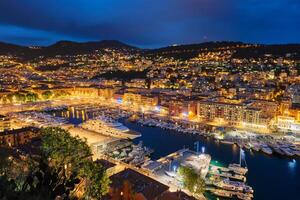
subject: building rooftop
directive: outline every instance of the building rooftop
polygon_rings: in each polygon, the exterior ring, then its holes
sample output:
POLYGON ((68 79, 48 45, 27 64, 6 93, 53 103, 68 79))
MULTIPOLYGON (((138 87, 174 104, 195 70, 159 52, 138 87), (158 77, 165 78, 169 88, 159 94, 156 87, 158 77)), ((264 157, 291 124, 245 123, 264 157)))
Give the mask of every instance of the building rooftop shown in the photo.
POLYGON ((162 196, 157 199, 160 200, 197 200, 197 199, 193 197, 188 195, 185 193, 181 191, 177 191, 179 192, 165 192, 162 196))
POLYGON ((24 132, 32 131, 33 132, 37 132, 41 129, 34 127, 27 127, 23 128, 10 130, 6 130, 2 132, 0 132, 0 136, 5 135, 14 134, 18 134, 24 132))
POLYGON ((0 113, 0 119, 6 119, 7 117, 8 116, 2 115, 0 113))
POLYGON ((151 200, 156 198, 169 189, 169 187, 157 181, 137 172, 131 169, 127 169, 110 177, 111 181, 112 181, 111 186, 113 188, 122 188, 123 186, 124 181, 129 181, 132 185, 132 189, 137 193, 141 193, 147 199, 151 200))
POLYGON ((115 164, 110 162, 110 161, 102 159, 98 159, 94 162, 99 163, 103 166, 103 168, 106 170, 115 166, 117 165, 115 164))

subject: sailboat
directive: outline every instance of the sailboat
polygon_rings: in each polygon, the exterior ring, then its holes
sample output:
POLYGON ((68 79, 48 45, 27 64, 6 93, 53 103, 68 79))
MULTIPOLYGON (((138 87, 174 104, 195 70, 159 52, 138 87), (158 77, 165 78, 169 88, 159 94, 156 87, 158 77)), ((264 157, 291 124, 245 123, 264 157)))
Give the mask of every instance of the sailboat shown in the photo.
POLYGON ((247 166, 244 167, 242 167, 242 159, 245 163, 245 165, 247 165, 246 162, 245 157, 245 153, 243 149, 241 147, 240 152, 240 156, 238 165, 237 163, 229 164, 229 168, 228 166, 229 170, 230 170, 237 174, 244 175, 248 172, 248 170, 247 166))

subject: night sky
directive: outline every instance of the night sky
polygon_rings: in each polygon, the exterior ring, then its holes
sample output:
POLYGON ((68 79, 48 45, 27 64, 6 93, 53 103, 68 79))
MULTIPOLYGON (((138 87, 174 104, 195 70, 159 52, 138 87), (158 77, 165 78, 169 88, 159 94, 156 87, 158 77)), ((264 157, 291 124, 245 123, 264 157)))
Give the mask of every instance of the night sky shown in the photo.
POLYGON ((221 41, 226 40, 259 43, 300 43, 300 0, 0 0, 0 41, 26 45, 48 45, 59 40, 90 41, 109 39, 119 40, 123 42, 141 47, 152 48, 173 44, 196 43, 207 41, 221 41))

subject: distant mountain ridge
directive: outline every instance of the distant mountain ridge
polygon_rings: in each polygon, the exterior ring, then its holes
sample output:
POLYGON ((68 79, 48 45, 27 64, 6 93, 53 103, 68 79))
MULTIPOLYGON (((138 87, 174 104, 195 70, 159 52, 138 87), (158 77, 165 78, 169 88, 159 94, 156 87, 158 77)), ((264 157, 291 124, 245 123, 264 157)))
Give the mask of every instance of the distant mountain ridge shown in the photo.
POLYGON ((30 48, 27 47, 11 44, 10 43, 0 42, 0 53, 1 55, 5 55, 13 52, 18 53, 22 53, 22 52, 27 50, 30 48))
POLYGON ((200 53, 207 52, 220 51, 224 50, 225 52, 227 49, 236 50, 232 57, 233 58, 242 58, 240 59, 247 58, 245 59, 252 58, 259 58, 263 57, 267 54, 271 54, 277 57, 284 57, 290 54, 290 57, 294 59, 300 60, 300 44, 279 44, 275 45, 255 44, 239 42, 225 41, 217 42, 208 42, 196 44, 178 45, 165 47, 148 51, 147 54, 151 56, 160 55, 166 57, 172 57, 184 59, 187 59, 195 57, 200 53))
POLYGON ((88 42, 83 42, 63 41, 59 41, 49 46, 41 46, 38 48, 34 48, 22 46, 11 44, 0 42, 0 55, 12 55, 19 56, 25 58, 34 58, 38 56, 47 56, 64 55, 68 55, 85 54, 94 52, 96 50, 101 50, 107 48, 117 49, 130 50, 137 50, 137 48, 115 40, 102 40, 104 41, 88 42))
POLYGON ((103 41, 87 42, 59 41, 49 46, 34 48, 0 42, 0 55, 15 55, 25 59, 29 59, 41 56, 70 55, 93 53, 96 50, 102 50, 106 48, 119 49, 119 50, 139 52, 143 55, 148 56, 154 56, 173 57, 183 59, 188 59, 196 56, 200 53, 210 51, 217 51, 229 49, 236 50, 232 58, 257 58, 262 57, 267 54, 271 54, 280 57, 284 57, 288 54, 292 58, 300 60, 300 44, 282 44, 274 45, 254 44, 239 42, 228 41, 216 42, 208 42, 196 44, 173 45, 156 49, 141 49, 121 42, 116 40, 101 40, 103 41))

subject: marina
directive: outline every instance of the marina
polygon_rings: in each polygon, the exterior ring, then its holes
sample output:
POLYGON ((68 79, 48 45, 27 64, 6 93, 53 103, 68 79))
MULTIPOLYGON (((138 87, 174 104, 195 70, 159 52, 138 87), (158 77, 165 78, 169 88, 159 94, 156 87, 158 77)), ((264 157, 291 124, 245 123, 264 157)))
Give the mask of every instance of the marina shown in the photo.
MULTIPOLYGON (((274 151, 272 156, 262 152, 258 152, 254 150, 255 146, 260 151, 260 143, 256 143, 253 135, 251 139, 251 143, 244 142, 243 148, 244 147, 248 170, 246 180, 243 180, 242 176, 235 174, 235 181, 246 181, 254 189, 253 199, 295 199, 298 195, 297 190, 300 186, 299 180, 300 178, 300 173, 299 158, 296 157, 290 158, 280 155, 274 151), (273 175, 277 173, 277 177, 273 175)), ((136 144, 143 140, 143 145, 154 150, 150 157, 151 160, 157 160, 174 152, 185 147, 185 148, 194 149, 195 147, 194 143, 199 140, 200 144, 200 147, 204 147, 206 152, 210 154, 213 160, 211 162, 226 167, 230 164, 239 162, 240 147, 236 144, 230 145, 222 143, 212 137, 208 137, 204 134, 183 133, 176 130, 171 130, 159 127, 151 127, 134 122, 131 122, 124 118, 118 120, 130 129, 141 133, 141 137, 135 139, 132 141, 136 144)), ((78 116, 78 118, 70 116, 68 120, 75 124, 79 124, 83 121, 82 116, 78 116)), ((248 196, 236 193, 235 194, 231 193, 230 196, 234 198, 241 198, 248 199, 248 196)), ((208 199, 216 199, 215 195, 207 194, 208 199)), ((289 146, 286 143, 279 143, 279 147, 289 146)), ((118 112, 114 116, 117 120, 118 112)), ((277 146, 272 146, 273 150, 277 146)), ((226 171, 221 172, 226 175, 226 171)), ((218 193, 222 193, 218 189, 218 193)), ((156 162, 151 165, 156 165, 156 162)))
POLYGON ((59 200, 79 199, 98 200, 300 200, 300 28, 295 25, 300 23, 300 0, 239 1, 195 0, 135 1, 86 1, 80 0, 66 1, 0 0, 1 15, 0 50, 0 200, 54 199, 59 200))
MULTIPOLYGON (((297 158, 288 158, 278 155, 271 156, 251 150, 247 150, 245 153, 247 164, 249 170, 247 174, 247 183, 254 189, 253 199, 271 199, 275 200, 288 199, 297 199, 298 195, 297 188, 300 188, 300 168, 299 164, 300 160, 297 158), (273 175, 277 173, 277 177, 273 175)), ((214 139, 192 134, 181 134, 177 132, 154 127, 147 127, 138 125, 124 120, 124 124, 128 127, 141 132, 143 136, 135 140, 137 141, 142 140, 146 146, 148 146, 154 149, 154 152, 151 156, 153 160, 169 154, 184 146, 193 149, 195 141, 200 141, 200 146, 204 146, 207 153, 209 153, 213 159, 213 163, 221 164, 225 166, 239 161, 239 147, 236 145, 227 145, 216 142, 214 139)), ((236 198, 241 197, 239 198, 250 199, 246 196, 241 194, 235 194, 231 193, 230 196, 236 198)), ((213 195, 207 194, 208 199, 218 199, 213 195)))

